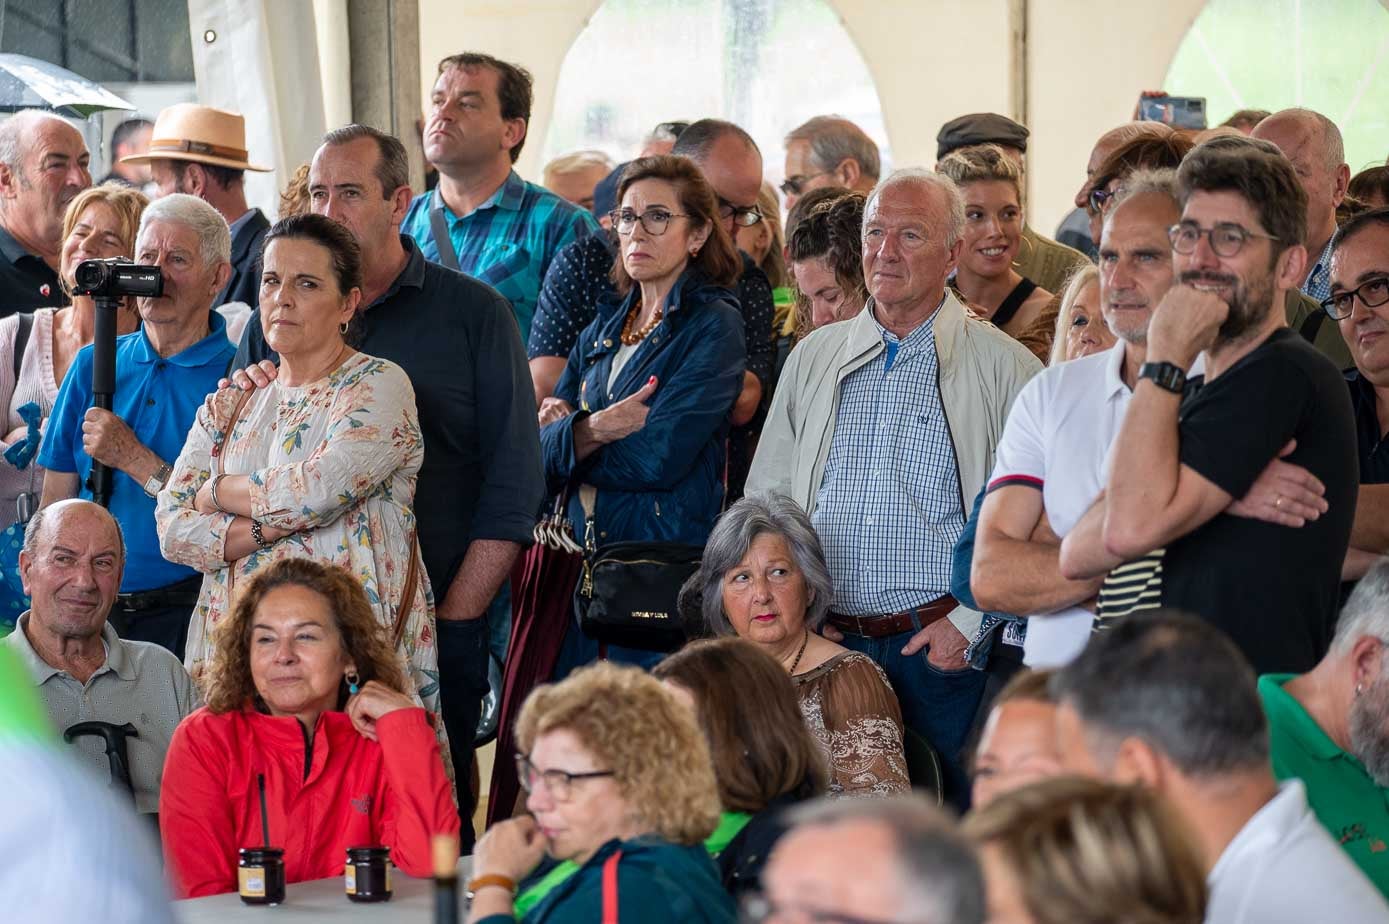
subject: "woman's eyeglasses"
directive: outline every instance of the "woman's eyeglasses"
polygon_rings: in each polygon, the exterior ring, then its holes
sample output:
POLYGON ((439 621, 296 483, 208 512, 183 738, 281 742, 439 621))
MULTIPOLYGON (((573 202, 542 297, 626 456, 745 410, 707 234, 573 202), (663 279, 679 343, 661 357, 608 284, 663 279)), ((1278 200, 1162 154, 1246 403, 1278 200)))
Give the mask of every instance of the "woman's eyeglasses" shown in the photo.
POLYGON ((661 236, 668 230, 671 219, 688 216, 663 209, 653 208, 638 214, 633 209, 614 209, 609 214, 610 221, 619 234, 627 235, 631 233, 639 221, 647 233, 654 236, 661 236))
POLYGON ((515 757, 518 777, 522 787, 528 794, 533 793, 537 780, 543 781, 546 790, 555 802, 567 802, 571 800, 573 784, 577 781, 614 776, 615 772, 610 770, 575 773, 559 770, 540 770, 534 766, 528 755, 517 753, 515 757))

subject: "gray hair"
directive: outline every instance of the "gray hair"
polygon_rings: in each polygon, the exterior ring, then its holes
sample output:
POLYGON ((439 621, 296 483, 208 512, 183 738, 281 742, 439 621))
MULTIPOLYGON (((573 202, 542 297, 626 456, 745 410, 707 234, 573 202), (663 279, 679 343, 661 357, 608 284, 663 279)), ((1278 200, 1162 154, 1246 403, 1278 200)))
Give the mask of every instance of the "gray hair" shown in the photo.
POLYGON ((783 495, 773 493, 748 495, 739 500, 720 517, 706 543, 701 566, 691 581, 700 596, 700 604, 705 624, 714 635, 729 636, 736 634, 722 606, 722 583, 726 574, 742 561, 756 536, 767 534, 780 536, 785 540, 797 566, 804 576, 810 598, 805 616, 806 626, 815 631, 825 622, 833 596, 833 585, 820 541, 809 517, 795 501, 783 495))
POLYGON ((962 194, 957 184, 949 177, 924 168, 908 167, 895 170, 875 186, 869 195, 865 207, 865 221, 874 203, 886 189, 892 186, 911 184, 936 188, 942 192, 946 200, 948 225, 946 229, 945 244, 947 248, 952 247, 962 236, 965 223, 965 208, 962 194))
POLYGON ((59 516, 64 509, 78 505, 89 506, 102 512, 115 529, 120 557, 123 564, 126 558, 126 547, 122 528, 119 521, 104 508, 92 502, 79 499, 65 499, 40 508, 34 512, 25 527, 22 551, 31 556, 38 554, 38 548, 48 520, 57 510, 59 516))
POLYGON ((1181 211, 1181 199, 1178 185, 1176 168, 1140 168, 1135 170, 1122 180, 1122 185, 1116 194, 1110 208, 1111 215, 1113 207, 1137 195, 1144 194, 1164 195, 1170 199, 1174 207, 1181 211))
POLYGON ((172 194, 155 200, 142 213, 137 236, 137 250, 147 228, 152 222, 159 221, 182 225, 194 231, 198 236, 200 243, 200 255, 205 265, 210 266, 230 262, 231 240, 229 227, 223 216, 207 202, 195 196, 184 194, 172 194))
POLYGON ((1093 636, 1081 654, 1052 678, 1048 687, 1059 703, 1076 711, 1085 727, 1086 739, 1100 764, 1111 761, 1125 738, 1138 738, 1166 756, 1182 773, 1194 778, 1217 778, 1269 765, 1269 726, 1257 691, 1254 671, 1229 637, 1209 623, 1169 610, 1160 609, 1119 619, 1117 625, 1093 636))
POLYGON ((1389 644, 1389 560, 1381 560, 1360 580, 1341 611, 1330 648, 1332 654, 1343 655, 1348 653, 1359 638, 1369 635, 1389 644))
POLYGON ((876 181, 880 177, 881 166, 879 149, 875 142, 856 124, 839 115, 813 117, 787 134, 784 141, 788 145, 796 141, 804 141, 809 145, 811 162, 821 171, 832 171, 846 159, 855 160, 864 175, 876 181))
POLYGON ((18 111, 0 124, 0 163, 15 171, 21 169, 23 159, 27 156, 35 127, 43 121, 54 121, 71 128, 71 124, 61 117, 51 112, 31 109, 18 111))
POLYGON ((889 831, 895 844, 896 872, 905 898, 903 916, 929 924, 984 924, 986 913, 985 885, 982 870, 973 846, 951 823, 947 816, 916 796, 897 796, 880 799, 818 799, 788 810, 786 817, 793 830, 806 827, 831 827, 860 821, 881 825, 889 831))

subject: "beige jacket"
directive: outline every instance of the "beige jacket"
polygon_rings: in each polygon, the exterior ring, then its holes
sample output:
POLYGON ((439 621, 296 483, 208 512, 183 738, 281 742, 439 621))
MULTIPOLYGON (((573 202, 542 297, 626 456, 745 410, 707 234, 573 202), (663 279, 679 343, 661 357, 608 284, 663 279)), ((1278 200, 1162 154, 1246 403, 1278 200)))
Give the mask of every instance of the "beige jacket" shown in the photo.
MULTIPOLYGON (((839 385, 847 375, 869 362, 885 348, 872 314, 873 299, 857 317, 815 330, 792 351, 783 368, 746 485, 747 492, 778 492, 794 499, 809 513, 814 507, 832 441, 839 398, 839 385)), ((955 451, 964 515, 970 515, 974 498, 991 475, 995 450, 1013 401, 1024 385, 1043 367, 1031 352, 991 324, 968 315, 959 300, 948 291, 934 322, 942 403, 955 451)), ((979 613, 960 606, 949 618, 966 638, 973 638, 980 621, 979 613)))

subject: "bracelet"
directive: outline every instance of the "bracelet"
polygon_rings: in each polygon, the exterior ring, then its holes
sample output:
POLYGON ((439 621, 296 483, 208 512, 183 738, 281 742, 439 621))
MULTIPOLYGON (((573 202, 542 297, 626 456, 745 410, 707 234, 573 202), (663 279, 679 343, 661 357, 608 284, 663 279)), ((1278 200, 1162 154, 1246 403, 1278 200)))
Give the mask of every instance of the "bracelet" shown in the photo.
POLYGON ((251 519, 251 526, 250 530, 253 539, 260 548, 269 548, 273 543, 267 540, 264 535, 261 522, 255 519, 251 519))
POLYGON ((480 889, 490 887, 504 888, 514 896, 516 889, 516 881, 504 876, 492 874, 480 876, 469 881, 466 886, 466 897, 471 901, 480 889))
POLYGON ((219 483, 222 478, 226 477, 226 473, 222 473, 213 476, 209 485, 209 491, 211 502, 216 509, 221 512, 227 512, 220 503, 217 494, 217 488, 219 483))

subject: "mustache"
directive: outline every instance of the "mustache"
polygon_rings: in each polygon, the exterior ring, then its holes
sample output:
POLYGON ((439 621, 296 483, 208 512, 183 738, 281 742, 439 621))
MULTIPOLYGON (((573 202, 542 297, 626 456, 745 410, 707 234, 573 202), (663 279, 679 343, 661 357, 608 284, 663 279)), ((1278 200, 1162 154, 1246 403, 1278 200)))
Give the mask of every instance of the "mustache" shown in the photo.
POLYGON ((1194 270, 1184 272, 1179 275, 1179 283, 1187 285, 1192 285, 1198 283, 1232 286, 1238 283, 1237 276, 1194 270))

